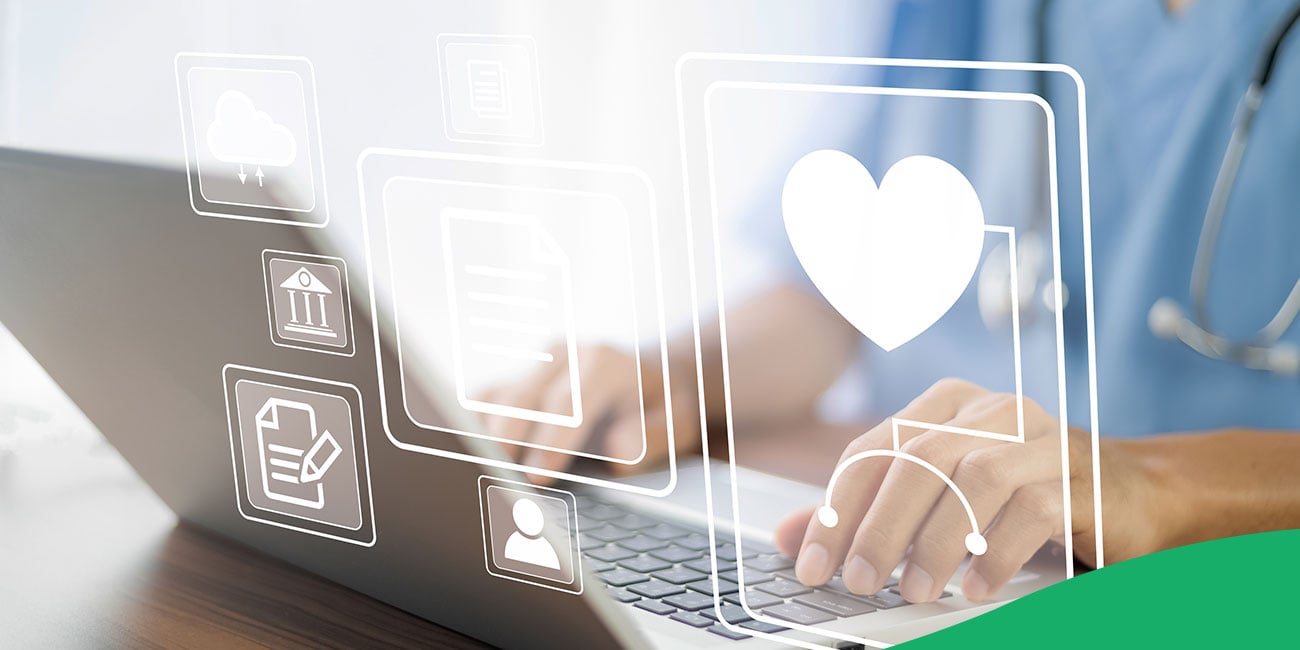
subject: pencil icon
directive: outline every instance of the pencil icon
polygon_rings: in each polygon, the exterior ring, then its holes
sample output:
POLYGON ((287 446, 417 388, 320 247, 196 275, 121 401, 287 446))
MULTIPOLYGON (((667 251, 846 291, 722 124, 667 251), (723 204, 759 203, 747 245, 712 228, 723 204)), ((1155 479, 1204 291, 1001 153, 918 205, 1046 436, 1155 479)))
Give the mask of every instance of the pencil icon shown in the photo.
POLYGON ((330 432, 326 429, 316 440, 309 451, 304 454, 304 459, 301 465, 299 482, 304 484, 317 481, 321 479, 341 454, 342 449, 330 432))

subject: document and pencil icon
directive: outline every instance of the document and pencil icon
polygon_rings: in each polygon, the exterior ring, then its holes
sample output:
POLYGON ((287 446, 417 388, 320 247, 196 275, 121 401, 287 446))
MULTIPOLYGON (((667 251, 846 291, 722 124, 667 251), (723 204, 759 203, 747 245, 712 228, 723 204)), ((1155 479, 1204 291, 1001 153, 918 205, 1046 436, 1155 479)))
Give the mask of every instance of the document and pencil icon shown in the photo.
POLYGON ((467 410, 567 427, 578 427, 583 420, 577 354, 572 272, 569 257, 536 215, 453 207, 441 210, 445 271, 450 311, 455 382, 459 404, 467 410), (511 403, 490 389, 555 368, 566 375, 571 392, 562 407, 541 410, 531 405, 511 403))
POLYGON ((325 508, 325 492, 322 480, 344 451, 329 430, 318 430, 316 410, 310 405, 302 402, 273 397, 265 402, 256 415, 256 422, 262 484, 266 496, 273 500, 315 509, 325 508))

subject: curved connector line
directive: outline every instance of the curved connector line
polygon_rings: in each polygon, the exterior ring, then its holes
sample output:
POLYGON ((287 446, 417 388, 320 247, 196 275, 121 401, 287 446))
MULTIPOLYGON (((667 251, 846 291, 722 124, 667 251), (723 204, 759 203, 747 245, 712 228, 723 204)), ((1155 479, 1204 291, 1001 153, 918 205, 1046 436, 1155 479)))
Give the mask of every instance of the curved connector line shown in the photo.
POLYGON ((987 550, 987 540, 982 536, 972 508, 966 496, 950 478, 932 464, 918 457, 904 452, 885 449, 862 451, 851 456, 839 464, 834 471, 828 483, 826 491, 825 504, 817 510, 818 520, 828 528, 835 528, 839 522, 838 512, 829 504, 835 485, 841 474, 851 465, 861 460, 879 457, 890 457, 908 461, 916 464, 927 470, 942 480, 958 498, 968 517, 972 532, 964 539, 967 550, 974 555, 983 555, 987 550))

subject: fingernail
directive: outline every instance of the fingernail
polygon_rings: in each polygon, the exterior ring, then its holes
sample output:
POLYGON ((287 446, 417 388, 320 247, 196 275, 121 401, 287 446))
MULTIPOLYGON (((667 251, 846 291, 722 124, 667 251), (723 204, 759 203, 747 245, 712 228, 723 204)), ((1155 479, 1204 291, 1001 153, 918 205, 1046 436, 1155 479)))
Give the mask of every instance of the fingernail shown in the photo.
POLYGON ((872 565, 860 556, 854 556, 845 566, 842 577, 845 586, 851 591, 858 594, 871 594, 878 591, 878 584, 879 574, 872 565))
POLYGON ((806 585, 818 585, 824 583, 830 570, 828 553, 824 546, 819 543, 811 543, 800 554, 795 567, 795 572, 800 581, 806 585))
POLYGON ((926 602, 932 599, 931 593, 934 585, 932 577, 925 570, 910 564, 905 570, 900 583, 901 594, 910 602, 926 602))
POLYGON ((990 590, 987 581, 977 572, 971 571, 966 574, 963 580, 963 593, 969 600, 978 602, 983 601, 988 599, 990 590))

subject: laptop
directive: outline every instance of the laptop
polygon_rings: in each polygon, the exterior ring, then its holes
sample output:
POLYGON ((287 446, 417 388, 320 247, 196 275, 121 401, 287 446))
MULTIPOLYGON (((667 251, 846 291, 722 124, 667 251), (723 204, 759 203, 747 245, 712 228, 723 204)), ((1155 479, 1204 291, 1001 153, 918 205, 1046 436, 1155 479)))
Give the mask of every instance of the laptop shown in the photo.
MULTIPOLYGON (((734 475, 747 502, 764 504, 741 528, 741 547, 727 517, 706 517, 706 482, 730 491, 731 468, 698 458, 678 460, 675 490, 662 498, 560 482, 577 494, 573 515, 581 589, 564 592, 501 576, 483 540, 491 528, 481 507, 485 480, 529 492, 518 473, 465 460, 401 450, 384 435, 376 366, 396 353, 376 343, 371 319, 391 318, 381 308, 372 313, 362 259, 318 236, 321 230, 292 225, 293 215, 242 223, 194 214, 185 171, 8 149, 0 152, 0 319, 166 504, 184 521, 498 647, 758 648, 835 646, 860 637, 874 646, 900 642, 953 624, 1060 579, 1060 560, 1042 552, 991 605, 967 602, 954 584, 937 603, 908 605, 891 586, 873 597, 852 595, 837 581, 812 590, 794 580, 791 560, 776 553, 768 536, 772 524, 793 508, 820 502, 822 489, 739 467, 734 475), (347 260, 333 281, 350 283, 351 354, 317 354, 277 343, 275 325, 268 334, 268 298, 267 251, 283 251, 304 269, 329 257, 347 260), (300 414, 293 399, 268 399, 257 414, 230 405, 238 390, 259 390, 259 376, 329 377, 329 402, 349 411, 328 441, 294 450, 287 441, 264 442, 300 414), (312 477, 336 462, 342 446, 364 459, 365 471, 355 471, 358 510, 318 508, 312 477), (258 457, 235 432, 245 421, 257 423, 259 442, 297 455, 298 462, 262 452, 262 462, 275 462, 282 484, 256 484, 241 461, 258 457), (274 514, 275 508, 316 508, 328 526, 274 514), (247 489, 277 500, 260 504, 247 489)), ((462 458, 501 458, 491 443, 457 435, 449 442, 462 458)), ((300 339, 321 338, 321 316, 297 311, 300 339)), ((633 479, 632 485, 663 486, 667 477, 655 472, 633 479)), ((285 379, 291 389, 308 395, 311 382, 285 379)), ((351 209, 334 205, 336 221, 356 218, 351 209)), ((293 269, 306 294, 314 283, 293 269)))

